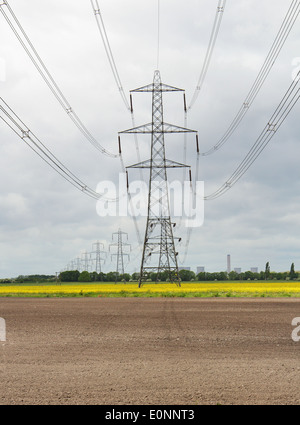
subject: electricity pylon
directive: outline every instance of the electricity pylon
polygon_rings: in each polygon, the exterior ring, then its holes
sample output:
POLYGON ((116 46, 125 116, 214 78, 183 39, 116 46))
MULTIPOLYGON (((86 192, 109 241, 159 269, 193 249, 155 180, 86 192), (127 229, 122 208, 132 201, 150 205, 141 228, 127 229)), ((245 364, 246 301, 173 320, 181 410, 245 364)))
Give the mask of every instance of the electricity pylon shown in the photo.
POLYGON ((128 234, 123 232, 119 228, 118 232, 113 233, 112 236, 112 240, 114 240, 114 236, 118 235, 117 236, 117 242, 113 244, 110 244, 109 250, 111 250, 111 247, 117 247, 117 253, 111 254, 111 257, 116 256, 117 256, 117 260, 116 275, 115 280, 117 283, 118 276, 122 274, 124 274, 124 262, 123 257, 127 256, 129 260, 130 258, 129 254, 124 252, 123 248, 125 247, 129 247, 131 252, 131 244, 130 244, 123 242, 123 235, 126 235, 128 241, 128 234))
POLYGON ((83 270, 89 272, 89 265, 90 261, 89 254, 86 250, 82 255, 81 261, 83 270))
POLYGON ((75 261, 76 263, 76 271, 77 269, 80 273, 81 271, 81 258, 77 257, 75 261))
POLYGON ((104 251, 104 244, 98 241, 91 246, 94 248, 91 248, 95 250, 90 253, 91 255, 94 254, 95 254, 95 259, 94 257, 95 265, 95 269, 96 273, 100 274, 101 272, 101 265, 105 260, 102 256, 107 254, 104 251))
MULTIPOLYGON (((184 90, 161 83, 160 73, 157 69, 154 74, 154 79, 152 84, 133 90, 129 93, 145 92, 152 93, 152 122, 148 124, 120 132, 119 133, 119 148, 121 152, 120 134, 151 134, 151 157, 150 159, 126 168, 145 168, 150 169, 150 173, 148 203, 148 212, 139 281, 139 287, 150 277, 150 273, 157 272, 157 282, 161 274, 166 271, 170 281, 180 286, 180 280, 178 270, 177 253, 175 247, 173 232, 173 228, 176 224, 171 222, 169 199, 167 180, 167 168, 190 168, 190 166, 167 159, 166 160, 164 135, 167 133, 197 133, 196 131, 166 123, 163 121, 163 92, 184 92, 184 90), (158 255, 158 261, 153 261, 154 254, 158 255)), ((197 134, 197 149, 199 152, 198 139, 197 134)), ((184 96, 185 112, 186 110, 185 94, 184 96)), ((132 110, 132 96, 130 93, 131 105, 132 110)))

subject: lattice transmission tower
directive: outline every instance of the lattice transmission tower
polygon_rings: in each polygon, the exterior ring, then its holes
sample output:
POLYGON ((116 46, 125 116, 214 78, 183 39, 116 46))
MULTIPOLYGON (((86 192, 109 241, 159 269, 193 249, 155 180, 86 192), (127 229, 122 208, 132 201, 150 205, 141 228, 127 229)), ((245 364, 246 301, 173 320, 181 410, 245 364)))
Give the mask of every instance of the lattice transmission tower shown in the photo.
POLYGON ((128 249, 128 247, 131 252, 131 244, 125 243, 123 240, 123 236, 127 236, 126 237, 128 241, 128 234, 123 232, 119 228, 118 232, 113 233, 112 236, 112 240, 115 240, 117 235, 117 241, 116 243, 110 244, 109 248, 110 252, 112 247, 117 248, 117 252, 110 255, 112 257, 116 256, 117 258, 116 274, 115 279, 116 283, 119 276, 125 273, 124 264, 124 257, 126 257, 127 256, 130 261, 130 255, 124 251, 124 249, 128 249))
MULTIPOLYGON (((197 131, 165 123, 163 117, 163 92, 184 92, 184 90, 161 83, 160 71, 156 70, 154 76, 153 83, 131 91, 130 96, 132 111, 132 97, 131 93, 138 93, 145 92, 152 93, 152 122, 135 128, 119 132, 119 148, 121 154, 121 149, 120 134, 151 134, 151 158, 147 160, 131 166, 126 169, 142 168, 150 169, 147 222, 146 227, 141 265, 139 281, 139 287, 149 278, 151 273, 157 273, 157 282, 162 273, 166 271, 170 281, 180 286, 177 257, 174 240, 173 231, 175 224, 171 222, 167 177, 167 169, 172 168, 190 168, 190 166, 167 159, 165 151, 165 142, 164 135, 167 133, 196 133, 197 150, 199 153, 198 136, 197 131)), ((185 93, 184 95, 184 106, 186 111, 185 93)))
POLYGON ((86 250, 84 253, 83 251, 81 258, 81 262, 82 266, 81 267, 83 271, 85 271, 89 272, 90 260, 90 256, 88 252, 86 250))
POLYGON ((91 254, 90 252, 91 258, 95 266, 95 269, 96 273, 100 274, 102 272, 101 267, 103 262, 104 263, 105 262, 105 258, 102 258, 105 256, 106 258, 106 252, 104 252, 104 244, 98 241, 92 245, 93 252, 92 250, 91 254))

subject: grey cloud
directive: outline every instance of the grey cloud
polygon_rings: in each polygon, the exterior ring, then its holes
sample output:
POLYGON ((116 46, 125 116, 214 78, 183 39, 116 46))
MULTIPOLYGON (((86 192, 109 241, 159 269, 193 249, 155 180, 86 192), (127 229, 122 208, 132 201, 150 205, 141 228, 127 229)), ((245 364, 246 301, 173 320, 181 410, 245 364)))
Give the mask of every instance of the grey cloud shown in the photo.
MULTIPOLYGON (((1 122, 0 133, 1 270, 0 277, 39 272, 54 273, 98 239, 110 241, 112 232, 121 227, 128 232, 130 241, 136 246, 137 242, 134 226, 131 219, 99 218, 96 213, 96 203, 69 185, 50 169, 1 122)), ((299 105, 297 104, 286 122, 254 165, 232 189, 220 199, 206 203, 204 227, 193 230, 186 266, 204 265, 209 270, 226 270, 226 255, 232 253, 234 265, 247 269, 253 266, 263 267, 269 259, 274 269, 286 269, 293 260, 296 265, 300 245, 295 234, 299 218, 297 211, 299 204, 299 105)), ((106 148, 117 151, 117 133, 132 126, 130 114, 125 109, 110 70, 89 3, 54 0, 50 2, 11 0, 11 5, 47 65, 77 113, 106 148)), ((279 0, 228 1, 222 26, 205 84, 195 105, 189 115, 189 127, 198 130, 202 149, 209 149, 223 133, 243 102, 277 33, 289 5, 279 0)), ((110 179, 117 183, 120 161, 103 157, 81 135, 55 100, 0 15, 0 58, 6 65, 5 81, 0 81, 1 95, 40 139, 76 174, 94 189, 101 180, 110 179)), ((195 89, 208 42, 217 3, 205 0, 190 0, 183 8, 180 2, 166 0, 162 4, 161 15, 160 66, 163 82, 186 89, 189 99, 195 89)), ((156 64, 157 27, 155 2, 131 0, 127 3, 119 1, 101 2, 105 24, 126 94, 129 90, 151 82, 156 64)), ((240 163, 269 119, 291 82, 294 59, 297 55, 300 26, 296 24, 265 84, 240 127, 224 147, 212 156, 201 158, 199 178, 205 181, 206 190, 210 192, 222 185, 240 163)), ((151 121, 151 96, 134 96, 136 125, 151 121)), ((175 124, 183 125, 182 99, 176 96, 166 100, 166 115, 175 124)), ((122 144, 125 166, 137 162, 135 142, 131 137, 123 137, 122 144)), ((169 156, 176 161, 183 158, 182 139, 166 141, 169 156)), ((195 145, 192 137, 188 143, 187 162, 195 168, 195 145)), ((142 159, 147 159, 149 152, 149 138, 139 137, 142 159)), ((137 250, 132 270, 138 268, 139 259, 137 250)), ((143 237, 144 223, 141 219, 138 226, 143 237)), ((186 235, 186 229, 180 228, 176 233, 186 235)), ((183 244, 180 248, 181 258, 185 251, 183 244)), ((138 174, 129 174, 132 179, 138 178, 138 174)))

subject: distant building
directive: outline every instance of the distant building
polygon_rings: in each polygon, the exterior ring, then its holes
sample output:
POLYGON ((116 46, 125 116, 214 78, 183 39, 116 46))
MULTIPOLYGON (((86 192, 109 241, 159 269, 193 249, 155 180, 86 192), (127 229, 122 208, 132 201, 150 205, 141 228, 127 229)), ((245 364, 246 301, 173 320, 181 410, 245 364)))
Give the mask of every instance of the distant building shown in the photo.
POLYGON ((258 273, 258 268, 257 267, 253 267, 252 269, 251 267, 251 272, 254 273, 258 273))
POLYGON ((202 273, 206 272, 205 271, 205 267, 199 266, 201 267, 197 267, 197 274, 202 273))
POLYGON ((235 268, 234 271, 238 274, 240 274, 242 271, 242 269, 240 268, 235 268))

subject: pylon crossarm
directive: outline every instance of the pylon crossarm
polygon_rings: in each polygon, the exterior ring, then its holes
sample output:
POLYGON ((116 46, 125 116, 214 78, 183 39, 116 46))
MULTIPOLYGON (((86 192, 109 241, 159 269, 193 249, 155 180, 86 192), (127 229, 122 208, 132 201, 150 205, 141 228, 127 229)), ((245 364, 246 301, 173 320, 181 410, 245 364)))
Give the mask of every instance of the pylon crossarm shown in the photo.
POLYGON ((155 125, 152 123, 150 123, 139 126, 119 132, 118 134, 160 134, 165 133, 163 134, 186 133, 197 133, 197 131, 167 123, 162 122, 164 123, 159 123, 159 125, 155 125))
POLYGON ((163 125, 163 132, 166 133, 196 133, 197 131, 182 127, 167 123, 164 122, 163 125))
POLYGON ((136 127, 126 130, 119 132, 119 134, 151 134, 152 132, 152 123, 148 123, 150 124, 146 124, 136 127))
POLYGON ((130 91, 130 93, 147 92, 158 92, 182 92, 186 90, 184 90, 179 88, 164 84, 165 83, 160 83, 158 86, 153 83, 150 84, 136 89, 130 91))
POLYGON ((142 162, 126 167, 126 169, 137 168, 160 168, 158 169, 165 168, 190 168, 190 166, 170 160, 166 160, 161 162, 162 163, 156 163, 152 160, 147 160, 142 162))

